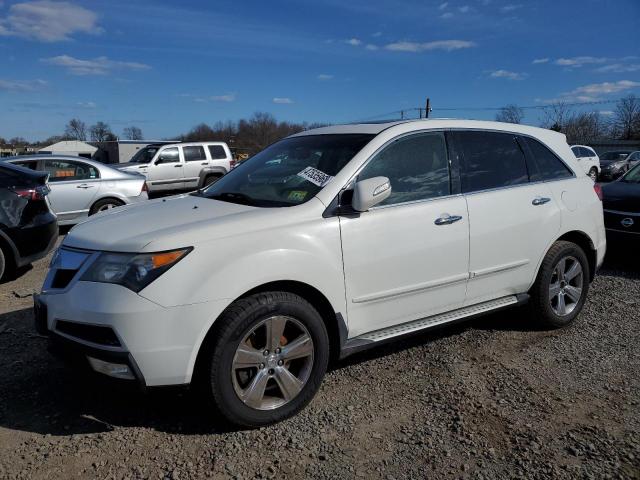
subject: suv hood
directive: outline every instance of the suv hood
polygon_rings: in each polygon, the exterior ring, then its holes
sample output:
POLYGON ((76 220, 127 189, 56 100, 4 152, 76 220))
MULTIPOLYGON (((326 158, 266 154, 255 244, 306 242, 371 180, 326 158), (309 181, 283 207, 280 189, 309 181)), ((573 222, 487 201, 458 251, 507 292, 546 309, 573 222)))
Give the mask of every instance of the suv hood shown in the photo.
POLYGON ((127 162, 129 163, 123 163, 111 165, 115 168, 122 171, 132 172, 141 171, 150 165, 147 163, 127 162))
POLYGON ((80 249, 126 252, 146 252, 166 250, 194 245, 199 242, 236 234, 244 230, 252 229, 261 224, 258 218, 269 215, 274 209, 259 208, 214 200, 191 195, 183 195, 152 200, 144 203, 121 207, 93 216, 88 220, 77 225, 70 231, 62 244, 80 249))

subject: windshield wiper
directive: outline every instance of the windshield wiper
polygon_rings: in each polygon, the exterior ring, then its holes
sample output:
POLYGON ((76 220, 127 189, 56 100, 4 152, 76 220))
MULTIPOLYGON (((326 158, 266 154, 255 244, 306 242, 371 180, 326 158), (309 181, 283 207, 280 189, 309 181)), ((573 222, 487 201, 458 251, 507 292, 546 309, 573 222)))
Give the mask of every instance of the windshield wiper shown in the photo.
POLYGON ((223 192, 221 193, 215 194, 207 197, 207 198, 225 201, 232 203, 242 204, 252 206, 256 206, 256 200, 249 196, 242 193, 234 192, 223 192))

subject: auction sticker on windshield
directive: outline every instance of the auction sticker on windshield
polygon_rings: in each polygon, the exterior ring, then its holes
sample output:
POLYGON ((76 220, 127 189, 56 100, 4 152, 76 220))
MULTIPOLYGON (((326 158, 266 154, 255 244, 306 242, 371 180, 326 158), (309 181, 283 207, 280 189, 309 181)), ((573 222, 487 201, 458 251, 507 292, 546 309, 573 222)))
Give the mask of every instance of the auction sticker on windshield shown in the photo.
POLYGON ((302 171, 297 174, 300 177, 312 183, 317 186, 322 187, 326 185, 333 177, 313 167, 309 166, 302 171))

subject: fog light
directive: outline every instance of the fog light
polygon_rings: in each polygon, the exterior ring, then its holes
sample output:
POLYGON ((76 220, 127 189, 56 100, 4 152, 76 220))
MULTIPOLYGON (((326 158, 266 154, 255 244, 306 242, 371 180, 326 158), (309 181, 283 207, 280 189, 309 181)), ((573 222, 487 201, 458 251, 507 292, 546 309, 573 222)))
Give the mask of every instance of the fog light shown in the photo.
POLYGON ((87 357, 88 360, 92 368, 97 372, 116 378, 130 380, 136 380, 128 365, 112 363, 91 357, 87 357))

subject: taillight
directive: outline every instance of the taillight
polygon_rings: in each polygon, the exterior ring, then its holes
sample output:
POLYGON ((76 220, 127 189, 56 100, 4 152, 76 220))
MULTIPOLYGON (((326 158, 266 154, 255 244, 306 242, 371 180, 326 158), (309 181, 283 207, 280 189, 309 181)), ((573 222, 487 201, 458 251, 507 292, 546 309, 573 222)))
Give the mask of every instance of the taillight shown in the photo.
POLYGON ((19 196, 28 200, 35 201, 44 200, 45 197, 50 191, 49 187, 45 186, 38 186, 34 188, 14 188, 13 191, 19 196))
POLYGON ((230 169, 232 169, 236 167, 237 165, 237 161, 235 159, 231 159, 230 162, 230 169))
POLYGON ((603 194, 602 187, 599 183, 595 183, 594 186, 594 190, 596 194, 600 200, 601 202, 603 199, 603 194))
POLYGON ((147 194, 149 190, 146 181, 144 181, 142 186, 141 193, 143 192, 147 192, 147 194))

